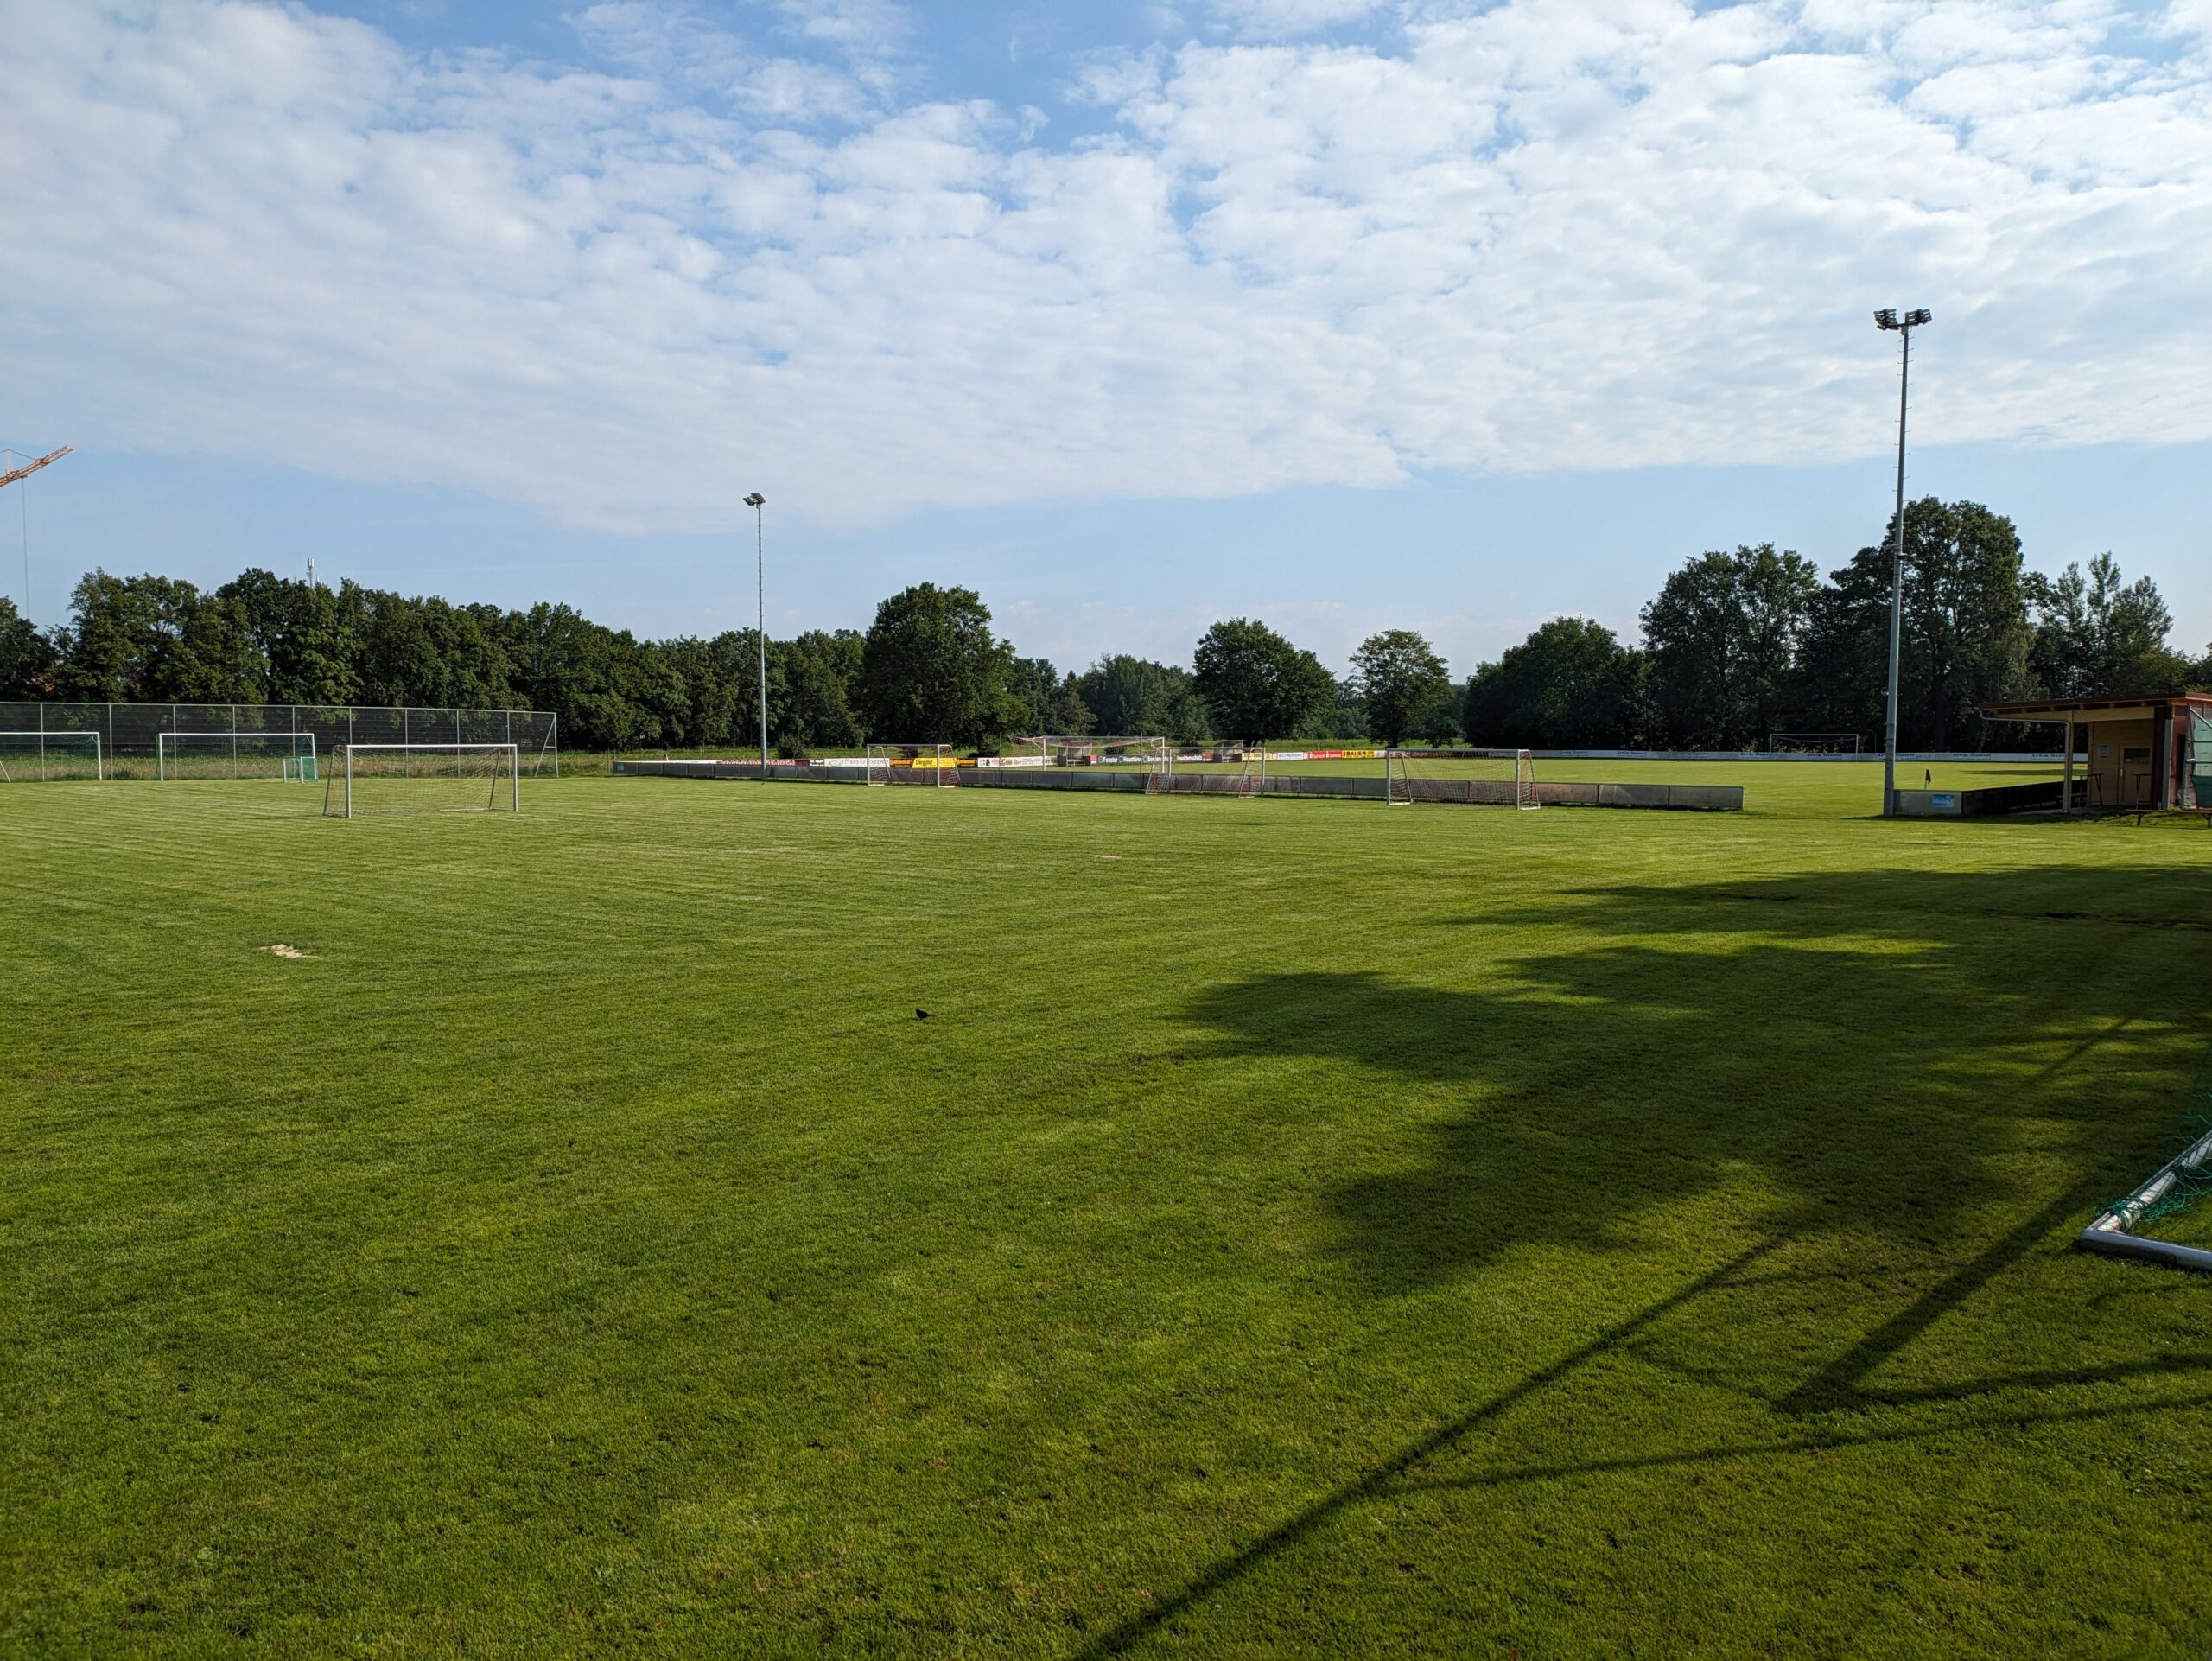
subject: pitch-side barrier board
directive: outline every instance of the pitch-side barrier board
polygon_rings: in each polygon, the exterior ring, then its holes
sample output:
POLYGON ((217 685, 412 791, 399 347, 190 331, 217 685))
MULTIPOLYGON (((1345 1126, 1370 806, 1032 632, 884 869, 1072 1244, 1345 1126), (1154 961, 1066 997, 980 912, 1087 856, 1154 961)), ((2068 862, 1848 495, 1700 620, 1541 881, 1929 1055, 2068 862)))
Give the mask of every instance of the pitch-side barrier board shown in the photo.
MULTIPOLYGON (((1192 773, 1165 775, 1119 770, 980 768, 963 767, 957 781, 962 788, 1065 790, 1134 793, 1277 795, 1382 800, 1388 787, 1384 777, 1286 774, 1238 780, 1235 776, 1192 773)), ((1535 788, 1543 806, 1577 806, 1724 811, 1742 811, 1745 793, 1742 786, 1669 784, 1605 784, 1539 781, 1535 788)), ((759 761, 626 760, 614 763, 614 773, 625 776, 756 780, 763 775, 759 761)), ((1422 801, 1514 806, 1515 787, 1511 780, 1422 780, 1422 801), (1447 786, 1449 793, 1430 794, 1431 786, 1447 786)), ((772 765, 767 773, 777 782, 864 784, 864 767, 772 765)), ((932 769, 893 769, 892 783, 937 788, 940 780, 932 769)))

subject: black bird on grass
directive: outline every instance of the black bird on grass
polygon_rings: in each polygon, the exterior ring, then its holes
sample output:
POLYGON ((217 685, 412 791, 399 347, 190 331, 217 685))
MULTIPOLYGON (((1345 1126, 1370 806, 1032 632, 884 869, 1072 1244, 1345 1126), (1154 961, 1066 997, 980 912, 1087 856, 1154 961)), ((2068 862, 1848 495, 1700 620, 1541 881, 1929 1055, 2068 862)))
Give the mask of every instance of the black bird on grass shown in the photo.
POLYGON ((915 1011, 915 1015, 918 1021, 925 1021, 931 1018, 931 1012, 917 1008, 915 1011))

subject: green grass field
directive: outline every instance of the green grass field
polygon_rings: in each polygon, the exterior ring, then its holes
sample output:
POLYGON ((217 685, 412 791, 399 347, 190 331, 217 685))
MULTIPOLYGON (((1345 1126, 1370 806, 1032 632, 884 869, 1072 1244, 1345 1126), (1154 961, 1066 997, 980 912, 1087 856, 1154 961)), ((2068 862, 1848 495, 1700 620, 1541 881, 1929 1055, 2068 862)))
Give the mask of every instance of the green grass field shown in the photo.
POLYGON ((10 922, 0 1028, 0 1646, 9 1653, 1726 1656, 2202 1656, 2212 1601, 2201 1547, 2212 1522, 2212 1282, 2069 1251, 2073 1232, 2159 1162, 2212 1043, 2212 837, 2197 824, 1874 821, 1872 769, 1742 766, 1751 811, 1715 815, 601 780, 524 783, 523 815, 323 821, 320 790, 258 784, 0 786, 0 887, 10 922))

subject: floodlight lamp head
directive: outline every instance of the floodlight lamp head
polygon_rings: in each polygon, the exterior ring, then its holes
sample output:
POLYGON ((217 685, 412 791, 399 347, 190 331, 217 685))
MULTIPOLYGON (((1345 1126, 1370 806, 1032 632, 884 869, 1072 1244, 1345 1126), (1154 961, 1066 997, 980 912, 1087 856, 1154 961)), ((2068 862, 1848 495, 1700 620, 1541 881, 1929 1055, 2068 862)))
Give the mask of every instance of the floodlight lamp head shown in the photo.
POLYGON ((756 491, 748 494, 743 500, 745 506, 753 507, 758 510, 765 506, 765 497, 756 491))
POLYGON ((1884 309, 1874 312, 1874 318, 1878 328, 1885 330, 1896 330, 1901 326, 1897 312, 1892 309, 1884 309))
POLYGON ((1932 321, 1932 313, 1929 309, 1916 309, 1909 313, 1904 320, 1905 324, 1909 326, 1926 325, 1932 321))

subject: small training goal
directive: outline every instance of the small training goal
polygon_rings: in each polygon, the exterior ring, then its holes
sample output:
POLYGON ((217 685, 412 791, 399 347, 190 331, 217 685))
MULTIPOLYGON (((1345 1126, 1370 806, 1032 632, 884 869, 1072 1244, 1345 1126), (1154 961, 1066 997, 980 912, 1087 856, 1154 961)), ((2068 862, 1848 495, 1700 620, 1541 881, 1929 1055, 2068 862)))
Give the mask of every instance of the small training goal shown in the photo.
POLYGON ((953 745, 944 743, 870 743, 866 749, 864 781, 870 786, 887 786, 894 781, 894 773, 905 775, 900 782, 931 785, 943 788, 957 785, 957 760, 953 745))
POLYGON ((337 747, 326 773, 325 817, 352 818, 368 815, 444 812, 518 811, 518 749, 515 744, 352 744, 337 747))
POLYGON ((49 731, 32 730, 0 730, 0 783, 86 778, 104 780, 104 758, 101 735, 95 731, 49 731))
POLYGON ((1526 750, 1391 750, 1386 751, 1386 800, 1392 805, 1440 802, 1488 804, 1534 811, 1541 806, 1531 753, 1526 750))
POLYGON ((296 782, 315 782, 319 777, 316 741, 313 732, 231 731, 227 732, 163 732, 156 735, 156 780, 223 779, 269 779, 296 782))

